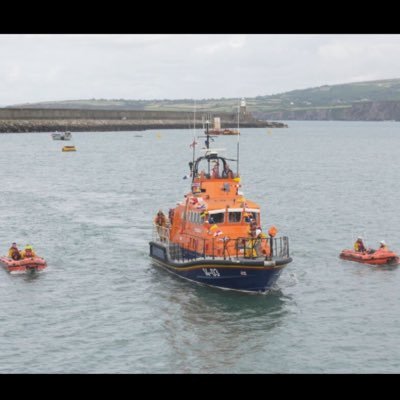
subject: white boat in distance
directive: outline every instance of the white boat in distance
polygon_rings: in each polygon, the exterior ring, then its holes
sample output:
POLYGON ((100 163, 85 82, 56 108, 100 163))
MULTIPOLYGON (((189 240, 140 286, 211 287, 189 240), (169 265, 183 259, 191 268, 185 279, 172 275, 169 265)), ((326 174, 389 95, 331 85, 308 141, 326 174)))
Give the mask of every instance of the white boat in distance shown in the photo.
POLYGON ((60 133, 52 133, 52 136, 53 140, 70 140, 72 136, 71 133, 72 132, 66 131, 68 132, 60 133))

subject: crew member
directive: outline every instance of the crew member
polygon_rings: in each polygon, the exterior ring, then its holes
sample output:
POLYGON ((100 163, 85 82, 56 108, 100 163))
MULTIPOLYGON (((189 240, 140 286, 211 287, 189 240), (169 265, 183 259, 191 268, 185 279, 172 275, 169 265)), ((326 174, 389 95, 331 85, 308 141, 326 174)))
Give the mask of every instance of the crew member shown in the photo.
POLYGON ((160 237, 161 241, 165 241, 165 230, 167 223, 166 217, 165 217, 164 213, 160 210, 159 210, 154 220, 155 224, 157 228, 157 231, 160 237))
POLYGON ((355 243, 354 244, 354 248, 356 252, 365 252, 366 250, 366 248, 363 242, 363 241, 362 237, 358 237, 355 243))
POLYGON ((385 241, 383 239, 381 242, 380 240, 380 245, 379 249, 385 251, 389 251, 388 247, 385 241))
POLYGON ((36 257, 36 255, 31 245, 27 244, 24 249, 21 253, 21 255, 23 259, 27 258, 31 258, 36 257))
POLYGON ((10 248, 8 253, 8 257, 12 258, 14 260, 20 260, 22 257, 20 251, 19 251, 15 242, 13 242, 10 248))

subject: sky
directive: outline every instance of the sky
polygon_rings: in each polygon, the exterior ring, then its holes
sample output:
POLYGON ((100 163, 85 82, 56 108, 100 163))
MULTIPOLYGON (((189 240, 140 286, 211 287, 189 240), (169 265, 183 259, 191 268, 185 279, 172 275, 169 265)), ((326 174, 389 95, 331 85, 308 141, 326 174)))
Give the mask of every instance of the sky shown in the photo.
POLYGON ((400 35, 396 34, 153 34, 0 34, 0 106, 47 101, 90 99, 190 99, 255 97, 318 86, 371 80, 400 78, 400 35))

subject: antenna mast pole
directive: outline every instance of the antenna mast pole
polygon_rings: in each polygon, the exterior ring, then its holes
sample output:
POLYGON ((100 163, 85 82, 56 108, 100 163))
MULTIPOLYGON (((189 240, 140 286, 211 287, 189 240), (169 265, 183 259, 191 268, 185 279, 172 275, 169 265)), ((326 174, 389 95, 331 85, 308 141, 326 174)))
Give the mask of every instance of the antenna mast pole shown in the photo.
POLYGON ((206 138, 205 145, 206 143, 206 148, 209 149, 210 138, 209 131, 209 121, 207 118, 206 123, 206 138))
POLYGON ((237 122, 238 126, 237 143, 237 176, 239 176, 239 158, 240 138, 239 124, 240 106, 240 100, 238 104, 237 122))
POLYGON ((194 114, 193 137, 193 157, 192 172, 191 170, 193 176, 194 163, 195 161, 195 138, 196 116, 196 100, 194 100, 194 114))
MULTIPOLYGON (((206 120, 206 138, 205 145, 206 143, 206 148, 209 149, 210 138, 209 131, 209 120, 206 120)), ((208 173, 210 177, 210 160, 211 159, 207 158, 208 168, 208 173)))

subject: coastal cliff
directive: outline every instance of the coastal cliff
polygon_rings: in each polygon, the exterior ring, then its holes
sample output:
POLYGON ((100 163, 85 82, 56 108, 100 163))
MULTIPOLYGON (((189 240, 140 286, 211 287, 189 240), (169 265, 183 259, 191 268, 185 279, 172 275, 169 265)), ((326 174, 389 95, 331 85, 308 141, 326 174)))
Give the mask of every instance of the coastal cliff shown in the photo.
POLYGON ((386 121, 384 120, 400 121, 400 101, 376 101, 372 102, 361 102, 339 107, 327 107, 304 109, 284 110, 269 112, 258 111, 253 113, 256 118, 263 119, 296 120, 331 120, 354 121, 386 121))

